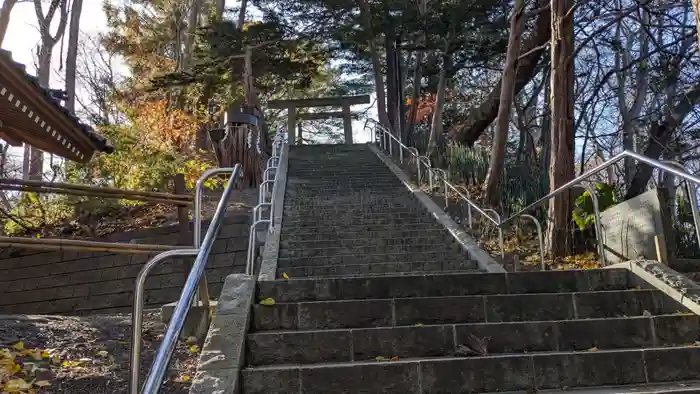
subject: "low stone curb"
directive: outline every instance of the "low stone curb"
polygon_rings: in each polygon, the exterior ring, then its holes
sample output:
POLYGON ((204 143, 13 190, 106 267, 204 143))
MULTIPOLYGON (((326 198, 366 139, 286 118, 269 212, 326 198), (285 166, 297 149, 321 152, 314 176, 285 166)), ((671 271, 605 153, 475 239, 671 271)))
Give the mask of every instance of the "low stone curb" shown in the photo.
POLYGON ((273 196, 275 203, 274 212, 271 213, 274 218, 274 224, 272 228, 272 232, 268 234, 263 251, 258 279, 260 281, 268 281, 276 279, 277 263, 279 256, 281 227, 284 208, 286 190, 289 152, 289 145, 286 144, 282 146, 281 158, 277 172, 275 185, 273 191, 273 196))
POLYGON ((468 254, 472 259, 476 261, 480 268, 487 272, 500 273, 506 272, 505 268, 497 262, 485 251, 478 247, 477 243, 443 210, 425 193, 416 185, 409 178, 404 171, 399 168, 396 164, 373 144, 368 144, 369 149, 374 152, 399 179, 419 201, 433 216, 455 239, 468 254))
POLYGON ((630 279, 637 279, 639 283, 634 283, 641 287, 650 287, 661 291, 694 313, 700 315, 700 285, 678 272, 667 266, 656 261, 640 259, 611 265, 605 268, 627 268, 635 277, 630 279))
POLYGON ((255 277, 246 275, 236 274, 226 278, 199 360, 197 373, 190 388, 189 394, 236 394, 240 392, 239 374, 244 365, 245 345, 246 334, 248 330, 255 291, 255 277))

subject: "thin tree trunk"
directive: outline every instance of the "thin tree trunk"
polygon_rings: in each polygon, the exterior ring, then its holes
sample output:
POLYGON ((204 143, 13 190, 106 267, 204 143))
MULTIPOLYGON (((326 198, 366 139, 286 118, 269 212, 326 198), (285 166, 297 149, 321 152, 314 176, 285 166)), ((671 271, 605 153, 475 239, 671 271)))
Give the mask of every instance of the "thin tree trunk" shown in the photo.
POLYGON ((495 128, 489 167, 484 186, 484 198, 487 204, 496 205, 499 198, 499 186, 505 162, 505 153, 508 136, 510 116, 515 89, 515 80, 517 64, 517 59, 519 55, 520 39, 523 27, 522 13, 524 4, 523 0, 516 0, 510 25, 510 32, 507 50, 505 67, 503 72, 498 112, 495 128))
POLYGON ((445 102, 447 80, 447 73, 452 67, 452 55, 449 50, 450 49, 451 41, 455 35, 452 29, 445 40, 445 47, 443 53, 443 64, 440 72, 438 85, 437 89, 435 107, 433 113, 428 144, 427 152, 429 156, 433 156, 436 154, 438 139, 442 137, 443 131, 443 127, 442 114, 445 102))
MULTIPOLYGON (((521 50, 523 55, 517 64, 515 82, 515 94, 519 93, 531 80, 537 73, 537 66, 546 50, 546 44, 550 38, 550 12, 543 10, 537 17, 533 34, 525 41, 521 50)), ((468 145, 473 145, 481 135, 496 118, 498 113, 501 87, 500 81, 479 106, 471 109, 459 128, 453 129, 450 133, 453 138, 468 145)), ((550 1, 546 0, 540 0, 537 4, 541 9, 550 1)))
MULTIPOLYGON (((372 36, 368 42, 374 76, 377 101, 377 107, 379 122, 385 127, 392 132, 387 112, 385 86, 382 76, 382 71, 379 53, 376 44, 375 37, 372 36)), ((367 0, 357 0, 357 3, 360 9, 360 14, 365 28, 369 33, 373 33, 371 18, 371 10, 367 0)))
POLYGON ((243 25, 245 21, 245 19, 247 8, 247 0, 241 0, 241 8, 240 8, 238 17, 237 26, 239 30, 243 28, 243 25))
MULTIPOLYGON (((40 47, 38 51, 38 68, 37 72, 40 85, 46 88, 50 88, 50 79, 52 52, 55 45, 65 32, 68 21, 68 15, 67 0, 52 0, 46 15, 43 14, 41 0, 34 0, 35 13, 37 17, 41 39, 40 47), (59 13, 59 23, 55 35, 51 34, 50 29, 51 23, 57 10, 59 13)), ((28 174, 24 173, 24 177, 33 180, 41 180, 43 171, 43 151, 29 146, 29 150, 25 144, 25 155, 29 155, 29 163, 28 174)))
MULTIPOLYGON (((573 28, 572 17, 569 13, 572 5, 570 0, 552 0, 551 5, 552 18, 551 63, 551 95, 550 99, 552 108, 551 144, 552 154, 549 170, 550 186, 550 191, 553 191, 574 178, 574 122, 573 115, 574 95, 573 28)), ((548 242, 553 259, 564 257, 571 249, 571 238, 569 228, 572 208, 571 193, 567 190, 553 198, 549 205, 548 242)))
POLYGON ((70 22, 68 47, 66 59, 66 79, 65 86, 67 97, 65 107, 73 113, 75 113, 76 89, 76 77, 77 59, 80 28, 80 18, 82 10, 83 0, 73 0, 73 3, 71 7, 71 17, 70 22))
MULTIPOLYGON (((386 66, 387 112, 388 120, 392 131, 393 130, 397 130, 397 88, 398 90, 397 81, 396 52, 394 46, 394 28, 392 24, 388 23, 385 29, 384 36, 384 44, 386 56, 386 66)), ((387 9, 385 14, 385 18, 390 21, 391 17, 387 9)))
POLYGON ((9 24, 10 20, 10 16, 13 8, 18 1, 16 0, 5 0, 0 8, 0 47, 1 47, 5 37, 9 24))
POLYGON ((201 0, 192 0, 188 14, 187 23, 187 29, 185 33, 183 53, 182 55, 181 70, 189 70, 191 66, 192 52, 193 50, 195 34, 198 26, 201 6, 201 0))

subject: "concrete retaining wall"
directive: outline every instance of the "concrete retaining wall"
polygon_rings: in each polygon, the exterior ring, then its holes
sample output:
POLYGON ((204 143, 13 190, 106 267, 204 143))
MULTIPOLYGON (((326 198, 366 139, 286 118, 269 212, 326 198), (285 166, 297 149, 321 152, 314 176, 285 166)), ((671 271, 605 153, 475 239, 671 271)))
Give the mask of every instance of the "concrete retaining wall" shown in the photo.
MULTIPOLYGON (((86 314, 131 311, 135 278, 143 265, 153 255, 137 254, 121 254, 82 252, 43 252, 13 249, 0 252, 0 314, 86 314)), ((244 272, 245 268, 250 218, 249 210, 229 212, 212 250, 206 273, 212 297, 217 297, 227 275, 244 272)), ((183 285, 185 276, 185 261, 167 261, 154 269, 146 283, 146 307, 158 307, 165 303, 177 300, 183 285)), ((112 237, 111 241, 165 244, 176 245, 180 237, 177 225, 168 227, 144 230, 112 237)))

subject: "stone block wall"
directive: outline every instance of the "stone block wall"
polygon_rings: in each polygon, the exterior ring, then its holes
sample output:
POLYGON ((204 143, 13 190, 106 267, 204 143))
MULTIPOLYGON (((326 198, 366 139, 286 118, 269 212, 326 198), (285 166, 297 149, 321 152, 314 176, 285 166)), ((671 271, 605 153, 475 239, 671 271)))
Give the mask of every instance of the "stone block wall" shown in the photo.
MULTIPOLYGON (((143 266, 154 254, 121 254, 65 251, 59 252, 46 252, 15 249, 0 252, 0 314, 64 314, 77 315, 131 311, 136 277, 143 266)), ((245 272, 249 227, 251 223, 250 211, 244 209, 228 213, 211 252, 206 273, 212 297, 218 297, 225 278, 231 274, 245 272)), ((165 261, 152 270, 146 284, 145 299, 146 307, 158 307, 165 303, 177 300, 184 285, 185 265, 194 262, 192 258, 187 261, 165 261)), ((110 241, 148 243, 177 245, 180 235, 177 225, 161 228, 149 229, 110 237, 110 241)))

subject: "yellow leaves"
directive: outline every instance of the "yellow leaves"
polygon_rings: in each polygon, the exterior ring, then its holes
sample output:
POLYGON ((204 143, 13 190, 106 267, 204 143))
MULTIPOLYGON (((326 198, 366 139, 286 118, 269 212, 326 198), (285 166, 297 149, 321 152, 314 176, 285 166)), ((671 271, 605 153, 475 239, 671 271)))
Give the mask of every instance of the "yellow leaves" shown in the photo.
POLYGON ((20 341, 16 343, 11 347, 14 349, 19 351, 24 350, 24 342, 22 341, 20 341))
POLYGON ((106 357, 108 356, 108 352, 106 350, 103 350, 96 352, 96 356, 105 358, 106 357))
POLYGON ((19 393, 31 389, 32 385, 28 382, 22 379, 10 379, 5 385, 2 389, 7 392, 12 393, 19 393))
POLYGON ((201 349, 200 348, 198 345, 192 345, 187 349, 192 353, 199 353, 201 349))
POLYGON ((175 379, 175 382, 180 383, 185 383, 191 381, 191 377, 188 375, 183 375, 178 378, 175 379))
POLYGON ((424 325, 425 324, 419 322, 414 325, 417 327, 423 327, 424 325))
POLYGON ((287 273, 285 272, 283 272, 282 275, 283 278, 286 279, 290 279, 287 273))
POLYGON ((598 352, 601 350, 597 347, 593 347, 587 350, 590 352, 598 352))
POLYGON ((260 301, 261 306, 262 305, 267 306, 274 306, 276 303, 274 299, 272 298, 266 298, 260 301))
POLYGON ((374 359, 379 362, 388 361, 397 361, 401 359, 397 356, 388 357, 382 356, 378 356, 374 359))
POLYGON ((69 368, 78 367, 82 365, 82 362, 80 361, 67 360, 67 361, 62 362, 61 365, 63 367, 69 368))

